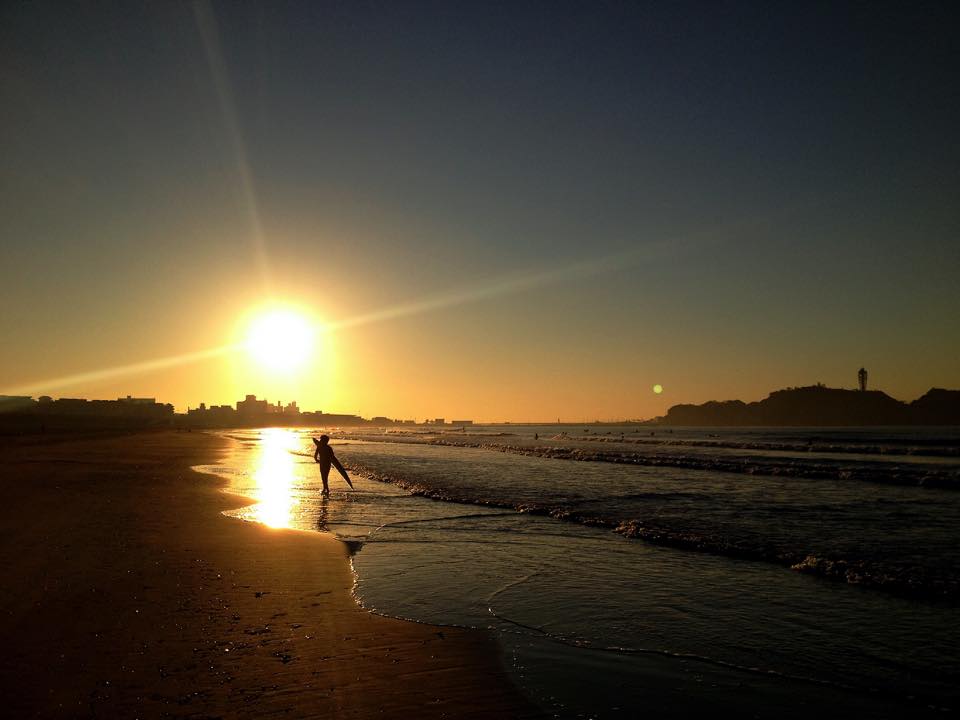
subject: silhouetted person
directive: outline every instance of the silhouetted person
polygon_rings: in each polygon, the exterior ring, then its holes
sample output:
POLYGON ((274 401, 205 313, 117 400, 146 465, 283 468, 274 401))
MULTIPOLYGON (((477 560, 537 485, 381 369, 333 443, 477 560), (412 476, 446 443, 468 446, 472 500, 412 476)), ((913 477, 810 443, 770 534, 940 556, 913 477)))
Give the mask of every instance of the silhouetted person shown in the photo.
POLYGON ((352 483, 346 471, 336 457, 332 449, 329 445, 329 436, 324 434, 319 439, 313 438, 316 448, 315 447, 314 459, 319 464, 323 486, 323 495, 329 495, 328 477, 329 475, 331 464, 336 468, 350 487, 353 488, 352 483))

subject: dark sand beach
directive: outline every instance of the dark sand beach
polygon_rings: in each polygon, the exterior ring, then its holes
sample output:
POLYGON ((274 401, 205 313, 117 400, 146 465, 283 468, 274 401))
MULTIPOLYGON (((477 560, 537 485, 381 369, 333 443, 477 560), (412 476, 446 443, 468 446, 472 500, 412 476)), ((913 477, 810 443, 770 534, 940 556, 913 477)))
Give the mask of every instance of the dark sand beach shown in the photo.
POLYGON ((272 529, 219 514, 243 501, 220 492, 221 480, 190 471, 191 466, 216 461, 223 441, 207 434, 170 432, 104 437, 39 436, 0 440, 4 494, 0 512, 3 568, 0 672, 6 717, 536 717, 539 713, 512 687, 501 666, 495 642, 482 632, 433 627, 379 617, 359 608, 351 597, 352 578, 347 547, 329 535, 272 529))

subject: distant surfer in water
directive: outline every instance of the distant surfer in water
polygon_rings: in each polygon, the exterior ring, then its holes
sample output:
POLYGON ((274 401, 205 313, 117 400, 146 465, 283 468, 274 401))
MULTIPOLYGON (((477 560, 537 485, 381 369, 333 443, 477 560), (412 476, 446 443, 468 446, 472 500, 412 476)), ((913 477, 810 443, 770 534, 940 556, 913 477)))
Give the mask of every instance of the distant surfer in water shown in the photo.
POLYGON ((314 459, 319 464, 323 486, 322 495, 329 495, 328 477, 330 472, 331 464, 336 468, 350 487, 353 488, 352 483, 346 471, 342 465, 338 460, 329 444, 329 436, 325 434, 318 439, 313 437, 315 445, 314 459))

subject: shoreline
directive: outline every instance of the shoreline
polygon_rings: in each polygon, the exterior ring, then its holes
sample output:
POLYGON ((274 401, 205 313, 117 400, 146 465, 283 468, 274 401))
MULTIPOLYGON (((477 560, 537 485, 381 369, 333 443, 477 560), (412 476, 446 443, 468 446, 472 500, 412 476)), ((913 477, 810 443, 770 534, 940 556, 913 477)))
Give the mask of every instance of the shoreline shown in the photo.
POLYGON ((193 471, 190 466, 215 463, 226 449, 223 439, 205 433, 148 433, 63 439, 50 442, 6 443, 1 448, 8 493, 0 513, 5 573, 0 674, 11 714, 23 716, 257 716, 272 712, 293 716, 382 717, 543 717, 543 713, 520 693, 501 665, 495 639, 482 631, 430 626, 376 615, 355 603, 348 546, 330 534, 276 529, 222 514, 243 505, 244 497, 224 492, 225 479, 193 471))

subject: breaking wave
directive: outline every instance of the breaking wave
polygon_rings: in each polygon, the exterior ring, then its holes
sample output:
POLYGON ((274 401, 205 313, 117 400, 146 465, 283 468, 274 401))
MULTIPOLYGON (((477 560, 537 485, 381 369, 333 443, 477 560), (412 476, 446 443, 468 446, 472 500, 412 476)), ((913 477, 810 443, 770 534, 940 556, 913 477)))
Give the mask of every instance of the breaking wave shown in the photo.
MULTIPOLYGON (((832 552, 779 539, 767 538, 748 532, 738 537, 722 531, 713 532, 669 525, 655 519, 632 517, 607 511, 592 511, 562 502, 534 502, 512 499, 494 494, 479 494, 391 473, 384 473, 362 463, 352 462, 348 466, 352 472, 359 472, 374 480, 398 486, 413 495, 441 501, 507 509, 595 528, 605 528, 629 538, 679 549, 776 564, 798 572, 910 597, 942 601, 954 604, 960 602, 960 569, 951 565, 941 566, 890 560, 882 556, 856 555, 847 550, 832 552)), ((656 494, 659 500, 667 500, 663 494, 656 494)))
POLYGON ((750 456, 728 456, 708 454, 656 454, 614 449, 589 449, 565 445, 533 446, 438 438, 429 441, 431 445, 475 448, 522 455, 564 460, 629 464, 655 467, 659 466, 711 471, 817 479, 843 480, 926 487, 955 490, 960 489, 960 470, 920 464, 900 464, 887 461, 866 461, 846 462, 827 459, 811 459, 790 457, 750 456))

